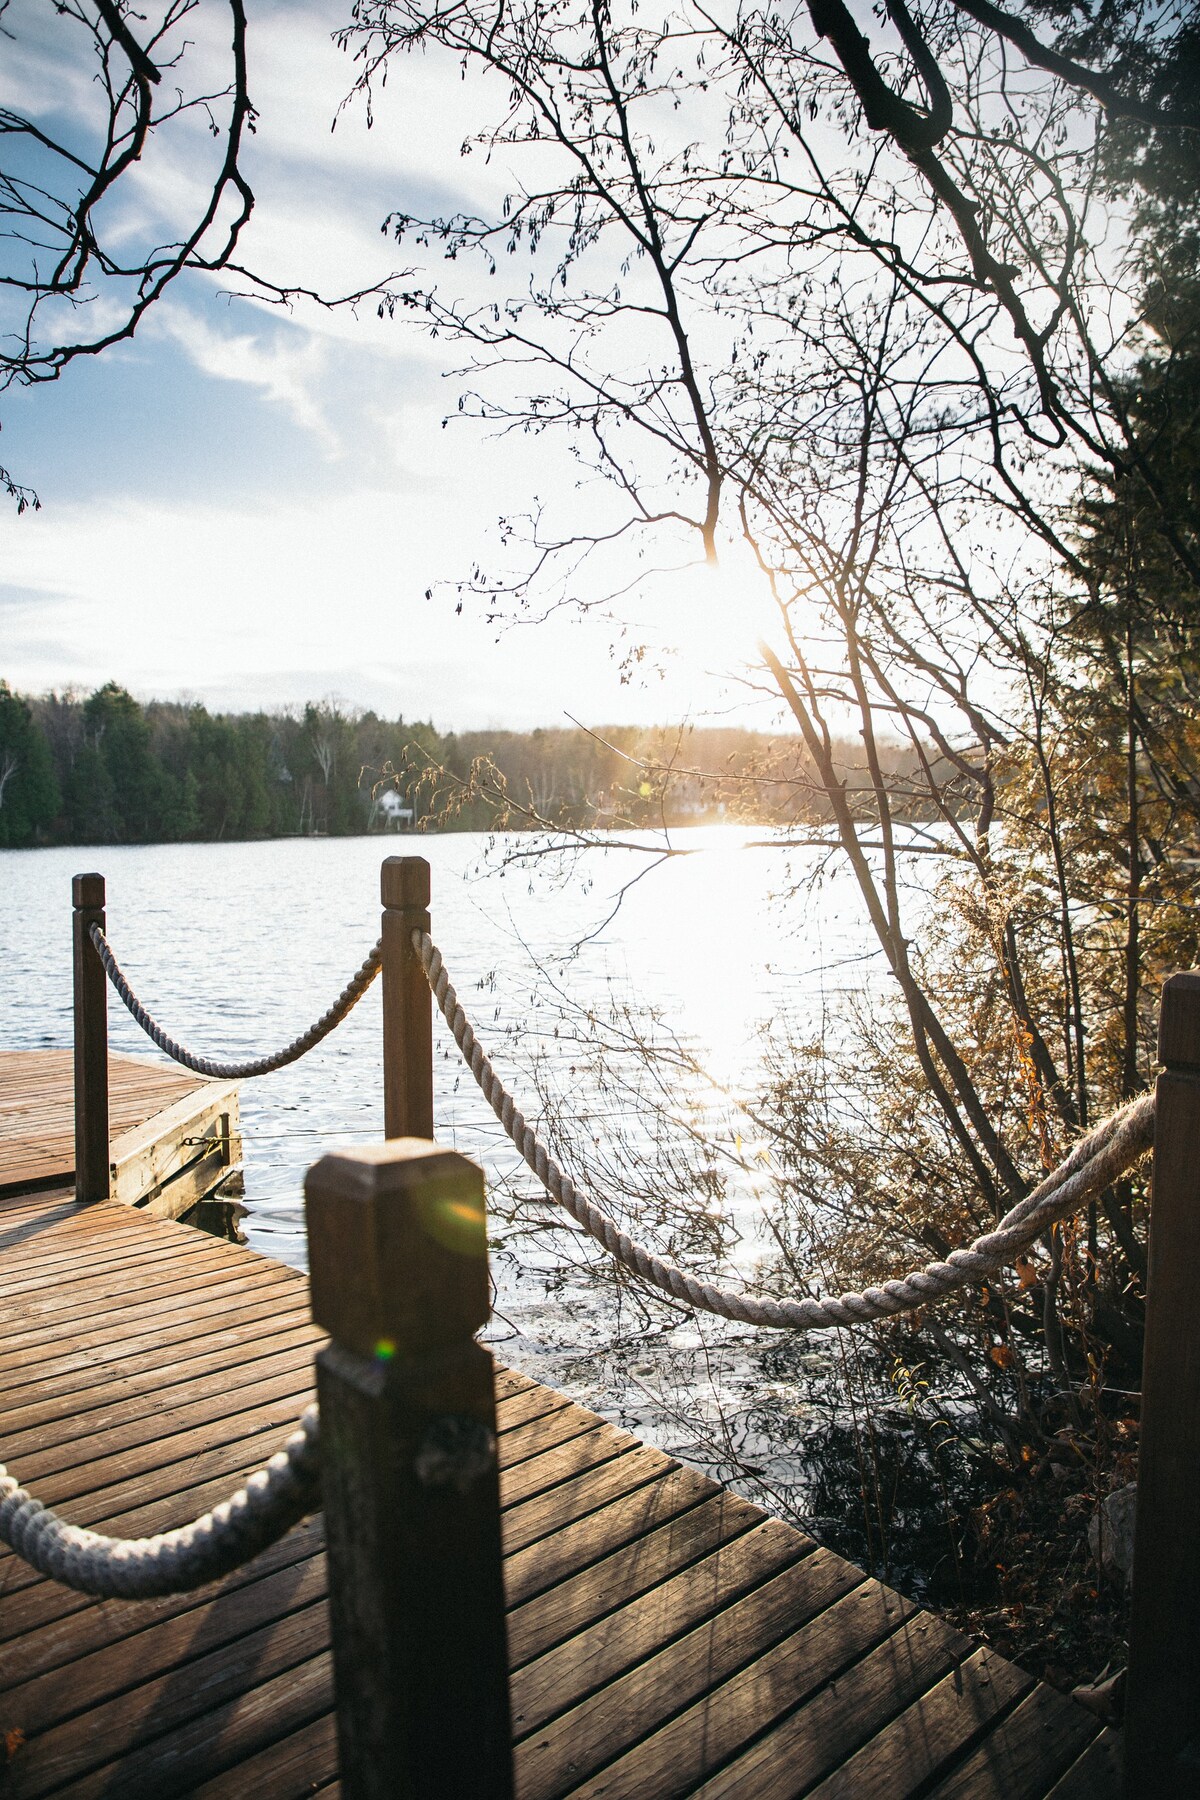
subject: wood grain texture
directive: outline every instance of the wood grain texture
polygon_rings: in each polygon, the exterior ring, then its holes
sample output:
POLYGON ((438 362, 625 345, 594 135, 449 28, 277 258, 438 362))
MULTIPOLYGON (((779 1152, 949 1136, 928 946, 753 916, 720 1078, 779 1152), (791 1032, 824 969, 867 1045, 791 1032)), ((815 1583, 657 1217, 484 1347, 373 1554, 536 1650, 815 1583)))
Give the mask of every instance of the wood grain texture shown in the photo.
POLYGON ((433 1102, 432 997, 421 962, 412 944, 413 930, 430 931, 430 866, 424 857, 386 857, 381 866, 381 904, 383 1054, 384 1126, 386 1138, 433 1138, 433 1102))
POLYGON ((1050 1790, 1048 1800, 1107 1800, 1110 1795, 1115 1800, 1122 1790, 1123 1757, 1121 1739, 1113 1730, 1105 1729, 1082 1754, 1050 1790))
POLYGON ((812 1791, 815 1800, 885 1800, 900 1787, 909 1792, 922 1788, 979 1738, 985 1728, 1034 1686, 1032 1678, 983 1647, 961 1663, 812 1791))
POLYGON ((73 1054, 73 1157, 76 1198, 81 1203, 102 1202, 110 1197, 109 1141, 110 1137, 108 1028, 107 1021, 107 977, 89 933, 94 926, 106 930, 104 877, 94 873, 75 876, 72 886, 73 1054))
MULTIPOLYGON (((74 1174, 74 1076, 71 1050, 0 1053, 0 1189, 69 1178, 74 1174)), ((142 1126, 152 1115, 205 1085, 195 1074, 122 1054, 109 1053, 108 1123, 113 1138, 142 1126)))
MULTIPOLYGON (((792 1794, 937 1795, 940 1800, 1114 1800, 1120 1786, 1113 1740, 1089 1714, 985 1652, 788 1526, 524 1375, 499 1369, 495 1383, 504 1559, 519 1800, 664 1800, 698 1794, 756 1800, 792 1794)), ((314 1355, 327 1340, 311 1323, 305 1278, 252 1252, 109 1203, 78 1209, 60 1191, 0 1195, 0 1442, 14 1469, 74 1520, 132 1537, 172 1527, 214 1504, 272 1453, 312 1391, 314 1355)), ((9 1553, 0 1555, 0 1728, 24 1733, 0 1786, 6 1800, 297 1800, 312 1793, 339 1800, 323 1519, 314 1516, 246 1567, 191 1595, 101 1604, 37 1577, 9 1553)))
MULTIPOLYGON (((485 1183, 480 1166, 423 1138, 398 1137, 375 1149, 326 1155, 308 1171, 305 1187, 313 1314, 332 1340, 317 1358, 324 1510, 330 1567, 329 1601, 341 1782, 358 1800, 513 1800, 495 1368, 491 1353, 475 1338, 490 1314, 485 1183)), ((534 1457, 567 1408, 519 1424, 513 1437, 533 1440, 534 1457)))
POLYGON ((988 1732, 976 1750, 949 1775, 931 1790, 930 1800, 1028 1800, 1045 1793, 1046 1782, 1069 1767, 1096 1736, 1096 1720, 1083 1709, 1065 1702, 1060 1694, 1041 1684, 988 1732))
POLYGON ((143 1124, 113 1136, 110 1149, 111 1198, 134 1206, 147 1197, 153 1216, 180 1217, 197 1201, 189 1196, 197 1188, 202 1198, 221 1177, 220 1170, 242 1160, 238 1087, 229 1081, 207 1081, 151 1115, 143 1124), (207 1158, 197 1154, 204 1147, 213 1169, 206 1173, 196 1166, 207 1158))
MULTIPOLYGON (((90 1147, 89 1192, 103 1189, 127 1205, 148 1204, 160 1217, 179 1217, 213 1188, 241 1155, 237 1087, 230 1082, 210 1081, 181 1069, 108 1051, 105 1071, 97 1068, 107 1043, 91 1044, 84 1060, 96 1103, 96 1120, 84 1122, 84 1139, 90 1147)), ((17 1194, 33 1186, 68 1180, 74 1173, 76 1161, 74 1058, 72 1051, 0 1052, 0 1193, 17 1194)), ((89 944, 87 954, 105 987, 104 972, 89 944)))
POLYGON ((1196 1737, 1200 1718, 1200 1483, 1200 1335, 1197 1331, 1193 1272, 1200 1262, 1200 1168, 1195 1150, 1200 1134, 1200 1049, 1200 975, 1174 976, 1164 990, 1161 1024, 1162 1055, 1170 1062, 1156 1084, 1153 1181, 1149 1241, 1134 1553, 1125 1716, 1126 1782, 1129 1800, 1184 1800, 1200 1792, 1196 1737))

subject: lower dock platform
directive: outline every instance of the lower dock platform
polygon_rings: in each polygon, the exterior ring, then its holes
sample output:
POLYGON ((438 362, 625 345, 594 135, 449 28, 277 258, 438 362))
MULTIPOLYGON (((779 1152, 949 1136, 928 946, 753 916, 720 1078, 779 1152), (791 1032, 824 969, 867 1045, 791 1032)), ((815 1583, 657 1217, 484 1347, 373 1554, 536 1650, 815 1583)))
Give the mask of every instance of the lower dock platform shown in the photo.
MULTIPOLYGON (((176 1066, 113 1052, 108 1059, 109 1117, 109 1191, 112 1199, 162 1217, 180 1218, 227 1179, 242 1155, 237 1084, 202 1078, 176 1066)), ((0 1196, 69 1181, 75 1175, 73 1052, 41 1049, 27 1052, 0 1052, 0 1196)))

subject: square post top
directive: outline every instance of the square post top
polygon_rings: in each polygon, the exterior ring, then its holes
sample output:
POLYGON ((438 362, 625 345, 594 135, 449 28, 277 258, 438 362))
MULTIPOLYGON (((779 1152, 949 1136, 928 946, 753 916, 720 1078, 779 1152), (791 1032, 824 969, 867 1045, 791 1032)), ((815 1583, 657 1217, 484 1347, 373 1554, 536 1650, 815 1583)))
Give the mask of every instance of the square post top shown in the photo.
POLYGON ((1158 1060, 1166 1066, 1173 1068, 1200 1068, 1200 970, 1175 973, 1166 979, 1162 988, 1158 1040, 1158 1060))
POLYGON ((74 876, 72 882, 72 896, 73 904, 76 909, 102 909, 105 905, 105 877, 98 873, 82 873, 74 876))
POLYGON ((363 1356, 385 1361, 396 1355, 417 1355, 470 1339, 490 1318, 484 1175, 470 1159, 422 1138, 398 1138, 325 1155, 310 1169, 305 1184, 313 1317, 340 1345, 363 1356))
POLYGON ((430 866, 426 858, 415 856, 385 858, 381 866, 381 902, 386 908, 428 909, 431 890, 430 866))

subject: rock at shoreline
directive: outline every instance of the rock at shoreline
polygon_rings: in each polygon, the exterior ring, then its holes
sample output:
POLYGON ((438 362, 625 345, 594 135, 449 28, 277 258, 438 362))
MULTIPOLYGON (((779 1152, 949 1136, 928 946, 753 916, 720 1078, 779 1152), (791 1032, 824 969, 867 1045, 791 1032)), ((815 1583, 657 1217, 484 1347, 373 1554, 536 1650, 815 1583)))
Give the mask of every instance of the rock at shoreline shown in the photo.
POLYGON ((1106 1496, 1093 1515, 1088 1528, 1088 1541, 1092 1556, 1105 1574, 1115 1581, 1128 1581, 1132 1569, 1135 1531, 1136 1483, 1130 1483, 1106 1496))

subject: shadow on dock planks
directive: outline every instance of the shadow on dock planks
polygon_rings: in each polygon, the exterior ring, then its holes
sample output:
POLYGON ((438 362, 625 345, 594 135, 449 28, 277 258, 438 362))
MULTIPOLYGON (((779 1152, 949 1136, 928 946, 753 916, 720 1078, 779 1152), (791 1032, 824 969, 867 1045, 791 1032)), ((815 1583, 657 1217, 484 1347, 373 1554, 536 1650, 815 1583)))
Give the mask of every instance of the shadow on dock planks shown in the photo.
MULTIPOLYGON (((670 1800, 674 1796, 937 1796, 939 1800, 1102 1800, 1119 1792, 1118 1740, 1091 1715, 782 1523, 558 1394, 513 1371, 499 1371, 497 1389, 516 1775, 521 1800, 670 1800)), ((181 1524, 218 1501, 277 1447, 312 1392, 312 1359, 323 1338, 311 1323, 304 1277, 249 1250, 112 1203, 79 1208, 68 1191, 0 1195, 0 1456, 21 1480, 68 1518, 126 1536, 181 1524)), ((95 1602, 40 1578, 7 1552, 0 1560, 0 1733, 12 1747, 0 1794, 100 1800, 256 1799, 339 1793, 321 1520, 313 1517, 237 1573, 191 1595, 143 1602, 95 1602)))

